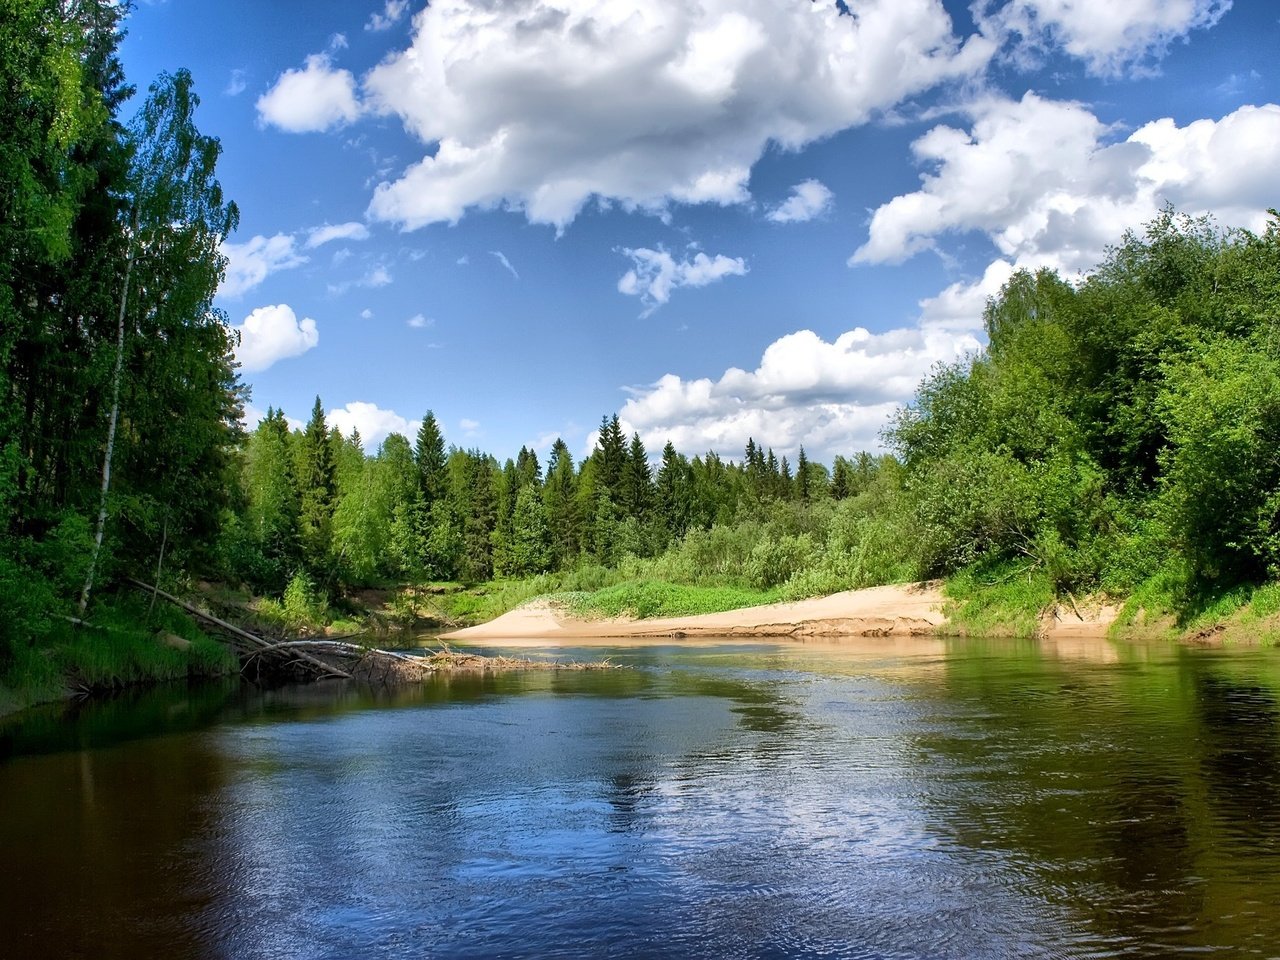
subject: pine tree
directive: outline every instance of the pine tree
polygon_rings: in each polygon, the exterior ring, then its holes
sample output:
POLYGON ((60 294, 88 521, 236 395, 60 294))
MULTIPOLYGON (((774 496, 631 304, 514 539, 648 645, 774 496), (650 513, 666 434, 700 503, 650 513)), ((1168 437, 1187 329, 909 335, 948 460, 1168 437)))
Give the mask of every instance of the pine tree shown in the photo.
POLYGON ((417 435, 414 454, 424 506, 429 510, 433 504, 444 497, 447 489, 446 465, 447 460, 443 438, 433 412, 428 409, 417 435))
POLYGON ((304 558, 314 573, 326 567, 331 547, 333 514, 335 507, 336 483, 336 468, 321 399, 317 396, 308 422, 298 445, 298 471, 297 476, 300 506, 300 529, 304 558))
POLYGON ((803 503, 808 503, 811 496, 809 470, 809 463, 802 444, 798 454, 796 477, 796 487, 799 500, 803 503))
POLYGON ((692 471, 688 460, 677 452, 671 441, 666 441, 656 481, 656 502, 658 514, 670 538, 681 538, 689 528, 693 510, 692 487, 692 471))
POLYGON ((518 475, 518 487, 532 486, 539 487, 542 482, 542 470, 536 452, 522 445, 515 462, 516 471, 518 475))
POLYGON ((651 512, 653 497, 653 481, 648 461, 647 452, 637 433, 633 435, 623 467, 619 504, 624 516, 633 517, 642 523, 646 520, 651 512))
POLYGON ((563 440, 558 437, 551 452, 542 493, 550 539, 553 566, 558 569, 568 568, 577 560, 582 544, 581 515, 577 498, 577 479, 572 454, 563 440))

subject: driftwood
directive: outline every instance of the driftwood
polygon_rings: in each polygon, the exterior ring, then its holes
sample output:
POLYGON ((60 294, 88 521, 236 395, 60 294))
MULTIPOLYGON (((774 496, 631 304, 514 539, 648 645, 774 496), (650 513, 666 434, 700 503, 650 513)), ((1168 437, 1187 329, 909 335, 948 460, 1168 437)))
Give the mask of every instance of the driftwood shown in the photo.
POLYGON ((270 671, 301 669, 310 679, 340 678, 380 684, 419 682, 434 674, 445 672, 481 673, 515 669, 564 670, 614 669, 610 663, 569 663, 525 660, 503 657, 491 657, 453 651, 443 644, 441 650, 419 655, 383 650, 349 642, 351 637, 300 639, 273 641, 257 636, 152 585, 129 577, 128 582, 140 589, 165 599, 226 635, 241 657, 243 673, 253 668, 261 672, 264 666, 270 671))
MULTIPOLYGON (((232 643, 244 653, 260 652, 272 646, 271 642, 254 635, 183 600, 158 588, 133 578, 128 578, 128 582, 141 589, 160 596, 201 620, 212 625, 234 637, 239 643, 232 643)), ((303 661, 318 672, 321 677, 332 676, 350 679, 350 674, 299 649, 296 653, 297 659, 303 661)))

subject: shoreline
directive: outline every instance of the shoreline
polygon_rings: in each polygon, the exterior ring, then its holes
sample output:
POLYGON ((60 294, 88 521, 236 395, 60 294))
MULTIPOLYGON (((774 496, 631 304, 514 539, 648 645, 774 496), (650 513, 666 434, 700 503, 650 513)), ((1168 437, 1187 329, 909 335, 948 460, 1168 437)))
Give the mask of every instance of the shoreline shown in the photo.
MULTIPOLYGON (((793 639, 853 637, 927 637, 947 634, 950 621, 943 611, 946 602, 940 580, 866 588, 800 601, 773 604, 692 616, 642 619, 617 618, 593 619, 578 617, 547 601, 536 600, 485 623, 440 635, 446 641, 485 642, 536 641, 546 643, 620 640, 697 639, 793 639)), ((1041 635, 1051 639, 1105 639, 1120 608, 1104 605, 1083 610, 1059 608, 1041 622, 1041 635)))

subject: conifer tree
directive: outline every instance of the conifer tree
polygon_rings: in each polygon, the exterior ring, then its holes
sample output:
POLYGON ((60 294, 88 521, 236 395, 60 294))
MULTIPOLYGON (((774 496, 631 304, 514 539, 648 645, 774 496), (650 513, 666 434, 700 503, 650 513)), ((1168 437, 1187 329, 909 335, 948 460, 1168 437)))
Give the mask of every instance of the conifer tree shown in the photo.
POLYGON ((317 394, 310 418, 298 444, 298 480, 300 508, 300 533, 305 560, 315 573, 327 564, 332 540, 332 524, 336 491, 336 470, 331 442, 321 400, 317 394))
POLYGON ((577 498, 577 481, 572 454, 563 439, 557 438, 551 452, 542 493, 546 519, 549 530, 553 567, 560 569, 567 568, 576 562, 582 546, 581 515, 577 498))
POLYGON ((641 522, 645 521, 651 512, 653 496, 653 480, 649 465, 647 452, 638 434, 633 434, 628 450, 623 469, 619 502, 624 516, 632 517, 641 522))
POLYGON ((429 510, 434 503, 444 497, 447 489, 446 466, 447 460, 443 437, 433 412, 428 410, 417 433, 414 456, 418 471, 419 483, 424 506, 429 510))

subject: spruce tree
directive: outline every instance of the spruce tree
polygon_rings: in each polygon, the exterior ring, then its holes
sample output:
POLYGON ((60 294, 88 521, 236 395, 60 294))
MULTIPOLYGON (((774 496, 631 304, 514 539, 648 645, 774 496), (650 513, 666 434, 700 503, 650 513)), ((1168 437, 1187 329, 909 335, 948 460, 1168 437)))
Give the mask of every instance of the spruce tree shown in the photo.
POLYGON ((445 496, 447 487, 446 466, 447 461, 444 440, 433 412, 428 409, 417 434, 414 454, 424 506, 429 510, 433 504, 445 496))
POLYGON ((320 397, 317 395, 310 418, 300 440, 298 451, 299 470, 297 478, 299 489, 300 513, 300 530, 304 556, 313 572, 318 572, 326 565, 331 546, 333 513, 335 508, 336 472, 332 447, 320 397))
POLYGON ((582 544, 581 515, 577 498, 577 479, 573 457, 567 445, 558 437, 551 452, 542 493, 550 539, 553 567, 560 569, 570 567, 578 558, 582 544))

